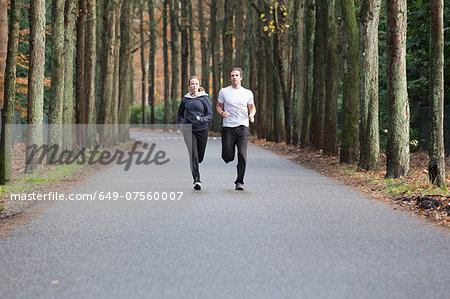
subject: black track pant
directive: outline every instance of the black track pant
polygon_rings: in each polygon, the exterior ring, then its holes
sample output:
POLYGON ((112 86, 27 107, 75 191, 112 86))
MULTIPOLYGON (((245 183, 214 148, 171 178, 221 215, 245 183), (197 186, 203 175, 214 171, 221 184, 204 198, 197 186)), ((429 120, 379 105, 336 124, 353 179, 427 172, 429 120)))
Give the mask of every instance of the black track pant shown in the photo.
POLYGON ((233 161, 235 156, 235 147, 237 147, 238 154, 237 174, 237 178, 235 183, 239 183, 244 184, 244 178, 246 167, 246 161, 248 138, 248 128, 242 125, 238 127, 223 127, 222 132, 222 159, 227 163, 233 161))
POLYGON ((194 182, 200 182, 199 164, 203 161, 204 156, 207 142, 208 134, 208 129, 200 131, 191 131, 183 133, 184 140, 188 149, 190 160, 190 166, 194 181, 194 182))

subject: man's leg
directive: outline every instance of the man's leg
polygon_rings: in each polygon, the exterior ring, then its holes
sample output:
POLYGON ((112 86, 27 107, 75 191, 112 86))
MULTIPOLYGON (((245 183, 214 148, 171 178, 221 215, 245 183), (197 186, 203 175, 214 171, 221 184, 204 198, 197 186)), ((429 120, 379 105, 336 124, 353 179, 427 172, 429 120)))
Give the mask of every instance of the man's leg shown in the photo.
POLYGON ((241 126, 237 128, 237 141, 238 155, 237 174, 237 178, 235 182, 235 184, 240 183, 240 184, 244 184, 244 178, 246 167, 247 154, 248 134, 248 128, 244 126, 241 126))
POLYGON ((222 129, 222 159, 226 162, 224 163, 228 163, 234 160, 235 152, 235 141, 236 137, 235 132, 236 132, 236 128, 232 128, 224 127, 222 129))

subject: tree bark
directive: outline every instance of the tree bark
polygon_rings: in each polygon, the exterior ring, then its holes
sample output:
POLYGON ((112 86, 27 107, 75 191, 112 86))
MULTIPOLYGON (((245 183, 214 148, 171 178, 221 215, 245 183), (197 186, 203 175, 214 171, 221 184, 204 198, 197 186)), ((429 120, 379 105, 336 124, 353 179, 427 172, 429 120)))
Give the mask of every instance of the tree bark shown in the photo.
POLYGON ((445 154, 443 133, 444 107, 444 46, 443 13, 443 0, 430 0, 430 7, 430 82, 429 98, 430 100, 430 131, 429 154, 429 166, 428 166, 430 182, 438 186, 442 189, 446 190, 445 160, 445 154))
POLYGON ((173 119, 173 123, 176 123, 177 117, 177 110, 178 108, 177 101, 179 94, 180 89, 179 88, 179 26, 178 22, 179 16, 179 0, 171 0, 170 21, 171 40, 170 42, 171 48, 171 52, 172 78, 171 93, 172 105, 173 119))
MULTIPOLYGON (((27 118, 28 129, 27 132, 27 144, 26 157, 30 157, 32 146, 37 146, 38 148, 42 145, 43 141, 42 131, 43 119, 44 89, 45 52, 45 0, 35 0, 30 2, 29 18, 30 30, 30 59, 28 83, 28 95, 27 118)), ((31 172, 42 167, 37 164, 37 157, 25 165, 25 172, 31 172)))
POLYGON ((190 76, 192 76, 197 75, 196 71, 195 54, 195 31, 193 17, 193 11, 192 2, 191 0, 187 0, 188 12, 188 17, 189 39, 189 64, 190 76))
POLYGON ((378 112, 378 71, 379 67, 378 62, 378 25, 380 13, 380 0, 372 0, 368 1, 363 1, 360 12, 360 107, 360 116, 361 120, 360 129, 360 158, 359 167, 366 170, 377 171, 379 168, 379 135, 378 112))
POLYGON ((406 0, 387 0, 387 66, 388 88, 388 104, 389 126, 387 149, 386 153, 387 159, 387 167, 386 178, 398 178, 402 176, 406 176, 409 172, 410 162, 409 137, 409 124, 410 116, 407 89, 406 66, 406 39, 407 17, 407 7, 406 0))
MULTIPOLYGON (((234 13, 235 17, 234 20, 235 26, 234 24, 235 32, 234 30, 235 36, 235 55, 234 66, 241 67, 242 69, 243 65, 244 43, 244 18, 245 4, 240 1, 234 0, 234 13)), ((250 20, 250 15, 247 15, 246 21, 249 22, 250 20)))
POLYGON ((325 68, 326 48, 328 16, 327 0, 316 0, 316 7, 315 31, 314 48, 313 79, 313 85, 312 110, 310 134, 313 145, 318 149, 322 149, 324 136, 323 137, 325 101, 325 68))
MULTIPOLYGON (((219 1, 212 1, 211 4, 210 23, 209 40, 209 44, 211 47, 212 60, 212 64, 213 90, 212 95, 213 103, 213 107, 217 106, 217 100, 220 88, 220 70, 219 65, 220 55, 219 38, 220 34, 218 29, 217 24, 219 1)), ((213 130, 215 131, 219 131, 221 127, 222 121, 222 117, 217 113, 216 109, 214 109, 213 130)))
POLYGON ((5 75, 6 61, 7 57, 8 35, 8 0, 1 0, 0 3, 0 107, 3 106, 4 101, 5 75))
POLYGON ((131 55, 131 41, 132 19, 132 0, 124 0, 122 3, 122 12, 120 20, 121 40, 120 46, 119 69, 119 142, 125 142, 130 139, 129 130, 130 101, 129 86, 131 55))
POLYGON ((64 23, 64 29, 65 33, 64 44, 64 97, 63 102, 62 123, 64 124, 63 145, 63 150, 71 150, 73 146, 73 131, 71 126, 74 121, 74 61, 75 33, 77 0, 65 0, 64 23))
POLYGON ((180 79, 181 84, 181 88, 182 92, 181 97, 185 95, 188 91, 188 86, 187 82, 188 78, 188 68, 189 48, 189 44, 188 29, 189 25, 188 20, 188 0, 181 0, 181 17, 180 22, 181 28, 180 26, 181 32, 181 81, 180 79))
POLYGON ((155 74, 156 70, 155 57, 157 48, 156 41, 156 25, 154 15, 154 0, 148 0, 149 18, 150 40, 149 63, 148 85, 149 87, 149 104, 151 108, 151 116, 150 123, 155 125, 155 74))
POLYGON ((168 45, 168 35, 167 31, 168 23, 168 12, 169 0, 163 0, 163 49, 164 71, 164 124, 169 124, 170 120, 169 121, 170 115, 170 89, 169 68, 168 45))
POLYGON ((18 47, 21 11, 22 0, 18 0, 11 3, 10 17, 8 37, 8 46, 6 62, 5 78, 4 101, 2 111, 2 125, 0 145, 0 184, 4 185, 11 180, 12 174, 12 161, 11 157, 12 149, 12 128, 15 97, 15 89, 16 71, 18 47))
POLYGON ((305 71, 304 75, 305 85, 305 94, 304 109, 302 130, 301 139, 301 146, 304 147, 309 146, 310 142, 310 131, 311 115, 312 111, 311 107, 312 103, 313 83, 313 73, 314 51, 313 52, 314 39, 315 7, 314 0, 305 0, 305 23, 304 46, 305 52, 304 59, 305 71))
POLYGON ((234 33, 233 22, 233 0, 224 0, 224 11, 225 17, 224 15, 223 38, 223 68, 222 83, 224 86, 228 86, 230 82, 230 70, 232 67, 233 59, 232 61, 233 55, 233 37, 234 33))
POLYGON ((324 153, 330 155, 334 155, 338 153, 337 136, 338 111, 337 102, 338 64, 336 30, 335 5, 336 0, 330 0, 328 3, 328 20, 326 46, 326 51, 325 82, 325 107, 324 111, 326 111, 324 122, 324 134, 323 145, 324 153))
POLYGON ((292 144, 296 145, 300 144, 301 131, 303 120, 303 113, 305 86, 303 76, 305 69, 303 61, 304 53, 304 41, 303 37, 304 33, 304 23, 301 21, 304 16, 304 0, 295 0, 293 14, 294 19, 293 30, 293 52, 292 56, 293 70, 293 85, 294 83, 292 102, 293 137, 292 144))
MULTIPOLYGON (((86 108, 84 79, 85 55, 85 36, 86 38, 85 31, 87 16, 87 0, 79 0, 78 14, 78 18, 76 28, 77 32, 76 45, 76 105, 77 107, 76 114, 77 124, 86 124, 86 108)), ((85 136, 78 134, 77 138, 78 144, 83 145, 85 138, 85 136)))
POLYGON ((139 4, 140 26, 140 44, 141 42, 140 51, 140 57, 142 77, 141 84, 141 93, 142 91, 141 100, 141 108, 142 106, 141 115, 141 120, 143 126, 147 123, 146 111, 147 99, 147 88, 148 84, 147 77, 147 70, 145 58, 145 49, 144 26, 144 20, 143 13, 144 9, 144 5, 142 2, 139 4))
POLYGON ((199 27, 198 29, 200 34, 201 56, 201 61, 202 65, 201 70, 201 77, 202 85, 205 89, 208 94, 210 93, 210 69, 209 71, 210 65, 210 45, 207 44, 206 27, 204 14, 203 7, 204 0, 199 0, 198 2, 199 8, 198 6, 199 20, 199 27))
POLYGON ((356 18, 355 9, 353 0, 341 0, 341 13, 343 17, 343 22, 345 41, 345 62, 346 68, 344 72, 343 87, 342 128, 342 135, 340 157, 340 163, 351 163, 357 160, 359 155, 358 138, 358 134, 359 90, 359 37, 358 26, 356 18))
POLYGON ((51 61, 50 65, 51 69, 51 77, 50 98, 48 120, 49 120, 48 137, 48 143, 49 147, 56 145, 59 147, 62 145, 62 117, 63 107, 64 85, 64 0, 52 0, 52 33, 51 40, 52 38, 51 61))

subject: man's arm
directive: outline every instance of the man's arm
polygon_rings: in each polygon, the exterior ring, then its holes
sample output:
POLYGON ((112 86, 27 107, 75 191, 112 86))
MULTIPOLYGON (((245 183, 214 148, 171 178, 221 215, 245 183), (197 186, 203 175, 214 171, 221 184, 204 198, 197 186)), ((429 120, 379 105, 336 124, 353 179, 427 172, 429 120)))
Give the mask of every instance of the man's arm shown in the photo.
POLYGON ((217 102, 216 109, 217 112, 224 118, 226 118, 230 116, 230 114, 228 112, 224 111, 224 104, 219 102, 217 102))
POLYGON ((254 121, 254 117, 256 113, 256 108, 254 104, 248 104, 248 107, 250 112, 249 116, 249 120, 253 123, 254 121))

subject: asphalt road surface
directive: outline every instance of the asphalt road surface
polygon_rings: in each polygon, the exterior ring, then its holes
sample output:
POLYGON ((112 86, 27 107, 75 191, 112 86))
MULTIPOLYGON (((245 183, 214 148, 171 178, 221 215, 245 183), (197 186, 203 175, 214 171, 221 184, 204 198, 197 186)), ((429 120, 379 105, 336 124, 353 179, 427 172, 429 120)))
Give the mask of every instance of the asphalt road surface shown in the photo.
POLYGON ((392 205, 368 198, 352 189, 256 146, 249 146, 245 191, 235 191, 233 182, 236 175, 235 161, 226 165, 220 158, 220 140, 209 138, 205 160, 200 166, 203 190, 194 192, 184 142, 175 135, 134 133, 136 137, 155 146, 154 151, 163 150, 170 161, 163 165, 132 165, 126 172, 123 165, 114 165, 84 180, 65 194, 96 194, 96 200, 47 201, 34 205, 27 213, 29 219, 0 238, 0 298, 338 298, 450 298, 450 240, 448 230, 436 227, 405 212, 394 210, 392 205))

